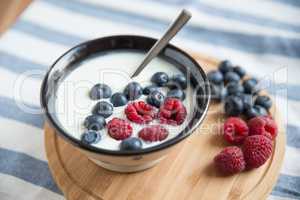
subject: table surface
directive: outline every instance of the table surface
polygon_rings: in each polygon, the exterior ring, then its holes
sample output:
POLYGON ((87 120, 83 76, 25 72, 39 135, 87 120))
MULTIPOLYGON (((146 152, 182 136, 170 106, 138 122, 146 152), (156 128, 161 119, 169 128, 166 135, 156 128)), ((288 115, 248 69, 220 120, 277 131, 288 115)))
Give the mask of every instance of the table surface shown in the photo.
MULTIPOLYGON (((230 59, 234 64, 243 66, 250 74, 263 81, 259 82, 270 92, 283 116, 283 121, 287 131, 287 145, 284 163, 278 181, 268 199, 300 199, 300 115, 300 69, 300 24, 299 20, 300 10, 300 4, 295 1, 228 1, 205 0, 201 1, 163 0, 123 0, 118 2, 109 0, 39 0, 32 3, 22 14, 14 25, 0 37, 0 72, 1 76, 0 93, 0 127, 2 132, 0 136, 0 198, 5 200, 18 199, 63 199, 61 192, 55 184, 50 173, 45 153, 43 141, 43 115, 40 111, 39 92, 41 81, 48 68, 60 55, 73 46, 85 40, 115 34, 138 34, 153 37, 159 37, 183 7, 193 12, 193 17, 189 24, 170 42, 186 50, 203 53, 219 59, 230 59)), ((17 0, 11 2, 20 2, 11 6, 5 6, 4 2, 10 1, 5 0, 0 2, 0 8, 5 8, 5 12, 0 12, 0 32, 8 26, 18 13, 11 10, 22 10, 26 5, 27 0, 17 0)))

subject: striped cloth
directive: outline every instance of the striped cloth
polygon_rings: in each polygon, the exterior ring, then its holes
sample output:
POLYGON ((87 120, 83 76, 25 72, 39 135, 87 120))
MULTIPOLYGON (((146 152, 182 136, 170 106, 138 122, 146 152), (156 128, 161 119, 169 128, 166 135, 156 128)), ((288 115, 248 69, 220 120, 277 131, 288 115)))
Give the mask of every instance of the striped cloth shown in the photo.
POLYGON ((266 78, 274 83, 270 91, 276 97, 276 101, 283 116, 287 131, 287 143, 285 159, 277 184, 268 199, 300 199, 300 78, 300 2, 295 0, 257 1, 239 1, 229 0, 225 1, 211 0, 124 0, 120 1, 106 0, 46 0, 33 2, 16 23, 0 40, 0 74, 1 79, 0 92, 0 196, 1 200, 45 199, 56 200, 63 199, 62 193, 55 184, 50 173, 44 151, 43 138, 43 116, 39 111, 39 92, 42 76, 36 74, 45 74, 46 70, 61 54, 74 45, 86 40, 103 36, 115 34, 139 34, 154 37, 159 37, 183 7, 193 12, 193 18, 186 28, 171 42, 190 51, 201 52, 222 59, 228 58, 246 68, 248 72, 260 78, 266 78), (33 74, 25 80, 23 75, 33 74), (21 94, 17 91, 21 87, 21 94))

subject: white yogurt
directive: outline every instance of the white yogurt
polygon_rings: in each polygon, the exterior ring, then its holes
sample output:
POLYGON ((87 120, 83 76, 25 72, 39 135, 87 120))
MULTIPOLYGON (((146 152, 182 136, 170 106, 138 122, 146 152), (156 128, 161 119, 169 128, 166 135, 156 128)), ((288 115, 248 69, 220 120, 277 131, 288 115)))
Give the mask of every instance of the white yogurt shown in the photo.
MULTIPOLYGON (((89 92, 94 85, 98 83, 104 83, 110 86, 113 93, 118 92, 122 92, 125 86, 131 81, 130 76, 141 62, 145 55, 143 53, 135 52, 129 52, 122 51, 104 54, 87 60, 82 63, 64 79, 64 81, 59 85, 57 93, 57 98, 55 103, 56 115, 60 123, 67 133, 73 137, 80 140, 81 135, 85 130, 83 122, 86 117, 91 114, 92 109, 99 100, 97 101, 90 99, 89 92)), ((174 65, 160 58, 154 58, 148 65, 134 80, 140 83, 143 87, 151 84, 150 80, 152 75, 156 72, 165 72, 170 76, 181 73, 174 65)), ((145 148, 156 145, 171 139, 180 133, 186 127, 191 115, 192 107, 192 90, 189 85, 186 91, 186 98, 183 102, 187 110, 187 117, 184 123, 180 126, 162 125, 169 130, 169 135, 165 141, 148 143, 149 142, 143 142, 143 148, 145 148)), ((119 150, 120 141, 114 139, 109 136, 106 129, 100 131, 102 139, 97 143, 92 145, 99 148, 111 150, 119 150)), ((114 117, 118 117, 123 119, 127 119, 124 113, 125 106, 120 107, 114 107, 113 115, 106 119, 107 122, 114 117)), ((133 132, 132 136, 137 136, 139 130, 148 125, 140 125, 133 122, 130 122, 133 127, 133 132)), ((142 96, 137 100, 145 100, 147 96, 142 96)), ((158 120, 155 120, 149 124, 158 124, 158 120)), ((160 90, 166 95, 167 88, 160 90)), ((101 99, 108 102, 109 102, 109 99, 101 99)))

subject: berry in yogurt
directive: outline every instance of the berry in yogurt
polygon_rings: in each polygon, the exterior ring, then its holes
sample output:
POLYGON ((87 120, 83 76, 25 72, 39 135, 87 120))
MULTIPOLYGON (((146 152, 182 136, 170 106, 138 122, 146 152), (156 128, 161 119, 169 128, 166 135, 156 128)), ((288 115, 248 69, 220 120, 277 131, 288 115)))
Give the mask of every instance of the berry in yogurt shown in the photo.
POLYGON ((165 98, 165 97, 163 93, 157 90, 154 90, 156 91, 152 91, 148 96, 147 99, 147 103, 149 103, 149 104, 158 108, 160 107, 160 106, 163 102, 165 98))
POLYGON ((95 131, 90 131, 92 130, 88 131, 82 134, 81 139, 81 141, 85 144, 90 144, 97 143, 101 138, 100 134, 99 134, 95 131))
POLYGON ((160 120, 160 123, 165 124, 175 125, 179 125, 183 123, 187 115, 187 112, 185 107, 179 99, 173 98, 167 98, 161 107, 159 112, 158 116, 160 120))
POLYGON ((113 118, 113 119, 109 121, 107 125, 108 133, 111 137, 117 140, 123 140, 131 136, 131 135, 133 131, 132 126, 126 121, 122 119, 118 118, 113 118))
POLYGON ((105 127, 106 123, 106 122, 103 116, 95 114, 93 115, 91 115, 87 117, 84 121, 84 125, 88 130, 92 130, 97 131, 101 130, 105 127))
POLYGON ((97 103, 94 107, 92 111, 93 113, 94 114, 104 116, 102 117, 107 118, 113 114, 113 106, 109 103, 105 101, 101 101, 97 103))
POLYGON ((120 150, 125 151, 134 151, 142 149, 143 144, 141 140, 141 139, 135 137, 132 137, 128 138, 124 140, 120 143, 120 150))
POLYGON ((127 105, 127 106, 125 109, 125 114, 128 119, 133 122, 140 124, 146 124, 152 121, 156 116, 156 108, 142 101, 137 101, 127 105))
POLYGON ((168 135, 169 134, 167 129, 160 125, 150 125, 152 126, 148 126, 139 131, 138 135, 139 135, 140 139, 141 138, 145 141, 151 142, 158 141, 162 141, 166 139, 168 135))
POLYGON ((164 72, 157 72, 152 76, 151 80, 152 82, 159 86, 164 86, 168 83, 169 79, 168 75, 164 72))
POLYGON ((110 97, 112 93, 111 89, 108 85, 104 84, 96 84, 91 90, 89 94, 91 99, 96 100, 104 98, 108 98, 110 97))
POLYGON ((143 89, 141 85, 137 82, 132 82, 130 83, 126 86, 124 90, 124 94, 128 100, 133 100, 137 99, 142 95, 143 91, 143 89))
POLYGON ((118 107, 126 105, 128 101, 126 97, 123 93, 118 92, 114 94, 113 94, 111 98, 110 99, 110 100, 114 107, 118 107))
POLYGON ((151 92, 156 91, 158 90, 158 86, 154 85, 148 85, 150 86, 146 86, 143 90, 143 94, 145 95, 149 95, 151 92))
POLYGON ((180 99, 181 101, 185 99, 185 92, 183 90, 179 89, 173 89, 169 91, 168 90, 167 97, 168 97, 180 99))
POLYGON ((177 74, 173 75, 168 83, 168 87, 172 89, 178 88, 179 89, 186 89, 187 87, 187 79, 185 75, 183 74, 177 74))

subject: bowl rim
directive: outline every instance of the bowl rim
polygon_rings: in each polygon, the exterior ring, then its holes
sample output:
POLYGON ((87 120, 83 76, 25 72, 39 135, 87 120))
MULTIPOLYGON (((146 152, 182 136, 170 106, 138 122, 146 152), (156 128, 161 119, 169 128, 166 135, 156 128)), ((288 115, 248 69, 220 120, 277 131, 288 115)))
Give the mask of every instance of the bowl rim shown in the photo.
POLYGON ((112 156, 137 156, 155 152, 158 151, 163 150, 176 144, 183 140, 192 134, 199 126, 203 121, 207 113, 208 109, 210 103, 211 95, 208 78, 202 67, 189 54, 177 47, 169 43, 166 47, 174 50, 182 54, 190 60, 198 69, 205 83, 205 90, 207 93, 205 96, 205 102, 204 109, 198 121, 186 132, 181 131, 178 135, 160 144, 150 147, 136 151, 120 151, 104 149, 96 147, 91 145, 87 145, 82 142, 64 131, 65 130, 56 123, 48 109, 46 97, 47 81, 52 70, 56 65, 59 61, 72 51, 76 49, 91 43, 98 42, 102 40, 109 40, 117 38, 127 38, 152 40, 157 41, 157 39, 151 37, 136 35, 111 35, 113 36, 108 36, 86 41, 79 44, 71 48, 60 56, 51 66, 48 70, 42 82, 40 93, 40 102, 44 113, 49 124, 54 128, 54 132, 75 146, 86 151, 98 154, 102 154, 112 156))

